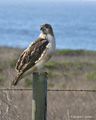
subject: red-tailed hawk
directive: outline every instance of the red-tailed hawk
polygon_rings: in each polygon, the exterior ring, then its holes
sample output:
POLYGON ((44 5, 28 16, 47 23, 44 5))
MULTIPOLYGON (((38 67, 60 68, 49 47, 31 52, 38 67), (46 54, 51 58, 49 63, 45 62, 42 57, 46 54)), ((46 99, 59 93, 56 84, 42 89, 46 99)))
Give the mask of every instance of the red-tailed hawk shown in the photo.
POLYGON ((28 75, 37 70, 41 70, 39 69, 50 59, 53 54, 55 50, 55 39, 52 28, 50 24, 42 24, 40 28, 41 32, 41 33, 37 39, 31 43, 27 49, 25 50, 24 51, 19 58, 16 64, 16 71, 18 72, 17 76, 13 82, 12 84, 13 86, 17 85, 18 81, 22 79, 23 77, 28 75))

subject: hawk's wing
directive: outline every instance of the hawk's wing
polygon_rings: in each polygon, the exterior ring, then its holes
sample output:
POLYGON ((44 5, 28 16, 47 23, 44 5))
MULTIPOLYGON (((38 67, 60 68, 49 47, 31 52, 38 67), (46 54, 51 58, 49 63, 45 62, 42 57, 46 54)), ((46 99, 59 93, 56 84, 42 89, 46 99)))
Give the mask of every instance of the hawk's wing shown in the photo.
POLYGON ((41 39, 39 36, 35 41, 31 43, 31 44, 21 55, 16 64, 16 70, 19 72, 24 72, 29 69, 33 66, 34 66, 36 61, 39 59, 46 47, 48 43, 48 40, 44 39, 41 39))

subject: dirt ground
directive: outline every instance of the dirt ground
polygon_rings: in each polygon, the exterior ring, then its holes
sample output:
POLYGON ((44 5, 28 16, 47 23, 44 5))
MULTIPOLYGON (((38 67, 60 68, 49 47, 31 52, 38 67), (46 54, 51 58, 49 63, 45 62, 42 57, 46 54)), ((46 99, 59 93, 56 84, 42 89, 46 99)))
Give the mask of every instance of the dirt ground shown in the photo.
MULTIPOLYGON (((95 91, 96 89, 96 53, 95 51, 77 50, 56 50, 55 54, 54 55, 49 62, 44 65, 43 70, 47 72, 48 74, 48 89, 53 90, 93 90, 95 91)), ((47 94, 47 120, 96 120, 96 92, 81 91, 48 91, 47 94)), ((1 90, 0 93, 0 120, 32 120, 32 91, 24 90, 26 91, 19 91, 21 90, 13 91, 7 91, 1 90)), ((10 88, 10 85, 14 79, 16 75, 15 66, 17 60, 21 53, 22 53, 23 49, 6 47, 0 47, 0 89, 5 89, 10 88)), ((16 89, 28 89, 32 88, 32 75, 29 76, 21 80, 15 88, 16 89)))

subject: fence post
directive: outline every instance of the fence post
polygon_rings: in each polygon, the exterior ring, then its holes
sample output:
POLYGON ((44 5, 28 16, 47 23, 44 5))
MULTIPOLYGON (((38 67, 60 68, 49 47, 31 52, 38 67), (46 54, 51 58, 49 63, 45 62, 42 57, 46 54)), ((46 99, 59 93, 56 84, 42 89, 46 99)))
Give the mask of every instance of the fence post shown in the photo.
POLYGON ((33 72, 33 92, 32 107, 32 120, 47 120, 47 73, 44 72, 40 73, 35 72, 34 74, 33 72))

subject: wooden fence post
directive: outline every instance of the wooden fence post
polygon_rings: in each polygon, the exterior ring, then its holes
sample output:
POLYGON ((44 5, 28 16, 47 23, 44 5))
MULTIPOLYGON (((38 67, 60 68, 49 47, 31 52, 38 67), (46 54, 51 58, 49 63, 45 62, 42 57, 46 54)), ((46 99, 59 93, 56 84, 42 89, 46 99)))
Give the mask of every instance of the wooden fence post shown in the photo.
POLYGON ((33 72, 33 92, 32 107, 32 120, 47 120, 47 73, 44 72, 40 73, 35 72, 34 74, 33 72))

